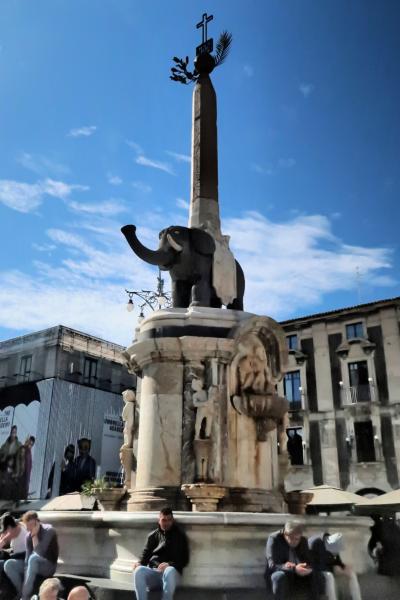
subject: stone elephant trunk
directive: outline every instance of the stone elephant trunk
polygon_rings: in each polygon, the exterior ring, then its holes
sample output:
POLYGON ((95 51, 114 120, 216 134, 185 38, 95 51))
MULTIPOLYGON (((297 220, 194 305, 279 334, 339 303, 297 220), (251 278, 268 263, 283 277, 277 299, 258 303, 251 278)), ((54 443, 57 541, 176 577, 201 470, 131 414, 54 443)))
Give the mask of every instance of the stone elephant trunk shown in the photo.
POLYGON ((172 261, 174 253, 172 249, 168 251, 162 248, 156 250, 152 250, 144 246, 137 237, 136 232, 136 225, 126 225, 121 228, 121 230, 131 248, 138 257, 148 263, 166 269, 171 261, 172 261))

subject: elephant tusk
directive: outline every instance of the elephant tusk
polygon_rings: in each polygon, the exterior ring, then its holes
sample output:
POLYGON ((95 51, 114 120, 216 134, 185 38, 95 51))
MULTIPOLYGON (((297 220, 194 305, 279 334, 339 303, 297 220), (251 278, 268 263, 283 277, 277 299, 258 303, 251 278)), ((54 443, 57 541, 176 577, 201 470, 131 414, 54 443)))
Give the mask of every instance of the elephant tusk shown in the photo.
POLYGON ((167 234, 166 236, 169 243, 172 248, 178 252, 180 252, 183 250, 183 246, 182 246, 175 241, 170 234, 167 234))

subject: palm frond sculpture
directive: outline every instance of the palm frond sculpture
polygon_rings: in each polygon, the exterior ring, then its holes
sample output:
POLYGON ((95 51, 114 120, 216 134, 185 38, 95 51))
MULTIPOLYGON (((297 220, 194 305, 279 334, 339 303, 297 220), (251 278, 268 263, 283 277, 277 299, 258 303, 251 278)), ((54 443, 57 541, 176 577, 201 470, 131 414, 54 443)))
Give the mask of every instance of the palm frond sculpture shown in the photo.
POLYGON ((215 66, 220 66, 226 59, 229 53, 230 48, 232 41, 232 34, 227 31, 223 31, 217 43, 216 47, 216 51, 214 57, 215 62, 215 66))
MULTIPOLYGON (((199 73, 195 67, 192 72, 188 70, 189 59, 186 55, 186 59, 181 59, 177 57, 172 57, 175 64, 171 69, 170 79, 186 85, 190 83, 195 83, 198 79, 199 73)), ((225 61, 229 53, 232 41, 232 34, 224 30, 221 34, 216 45, 216 51, 214 55, 208 55, 213 59, 214 63, 212 68, 219 66, 225 61)))

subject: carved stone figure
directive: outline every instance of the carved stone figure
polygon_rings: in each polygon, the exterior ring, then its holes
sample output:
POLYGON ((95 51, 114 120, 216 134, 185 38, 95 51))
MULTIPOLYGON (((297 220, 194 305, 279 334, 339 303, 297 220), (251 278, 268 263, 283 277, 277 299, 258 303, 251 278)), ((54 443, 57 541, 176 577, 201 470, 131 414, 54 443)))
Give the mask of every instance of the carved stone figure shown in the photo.
POLYGON ((279 362, 279 345, 272 333, 264 334, 265 344, 255 332, 250 331, 242 336, 238 341, 236 353, 230 367, 230 393, 232 405, 239 413, 243 413, 255 419, 257 431, 257 439, 264 442, 267 438, 267 433, 276 428, 279 421, 288 410, 287 400, 278 396, 275 390, 275 385, 282 375, 278 368, 279 362))
POLYGON ((122 394, 123 400, 125 404, 122 414, 122 418, 124 422, 124 444, 121 446, 119 455, 124 474, 124 486, 126 489, 130 489, 134 483, 132 478, 132 474, 136 469, 136 458, 133 450, 135 434, 138 427, 138 422, 136 408, 136 396, 134 390, 125 390, 122 394))
POLYGON ((231 364, 231 394, 240 396, 244 392, 263 393, 268 391, 268 384, 271 379, 268 369, 268 361, 265 349, 261 341, 257 335, 249 333, 239 342, 237 352, 231 364))
MULTIPOLYGON (((172 283, 172 294, 173 308, 185 308, 189 306, 221 307, 222 301, 216 294, 212 280, 213 262, 216 245, 212 235, 200 229, 180 226, 171 226, 161 231, 159 235, 160 242, 158 250, 154 251, 143 246, 136 236, 136 227, 132 225, 125 225, 121 230, 135 254, 144 261, 157 266, 162 270, 166 270, 170 272, 172 283)), ((227 305, 228 309, 243 310, 244 274, 236 260, 236 291, 233 301, 227 305)))
POLYGON ((123 430, 124 438, 124 447, 128 447, 133 448, 133 443, 135 420, 136 396, 134 390, 126 390, 122 393, 122 397, 125 404, 122 414, 122 418, 124 422, 124 432, 123 430))
POLYGON ((207 391, 203 389, 204 381, 201 379, 193 378, 191 386, 192 384, 193 393, 192 398, 193 404, 196 408, 195 439, 205 439, 210 438, 214 413, 214 400, 215 394, 213 389, 214 385, 207 391))

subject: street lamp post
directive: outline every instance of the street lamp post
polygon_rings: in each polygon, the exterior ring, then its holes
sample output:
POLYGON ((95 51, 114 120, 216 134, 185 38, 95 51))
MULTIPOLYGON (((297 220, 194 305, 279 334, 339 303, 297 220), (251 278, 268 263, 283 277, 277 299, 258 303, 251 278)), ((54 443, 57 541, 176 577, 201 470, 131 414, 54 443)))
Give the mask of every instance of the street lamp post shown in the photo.
POLYGON ((142 290, 138 291, 134 290, 125 290, 129 298, 127 305, 128 312, 132 312, 134 308, 133 296, 137 296, 140 300, 138 304, 140 311, 138 319, 139 324, 145 317, 144 310, 147 306, 153 311, 163 309, 161 308, 171 306, 171 293, 164 291, 164 281, 159 270, 157 281, 157 287, 156 291, 148 290, 142 290))

